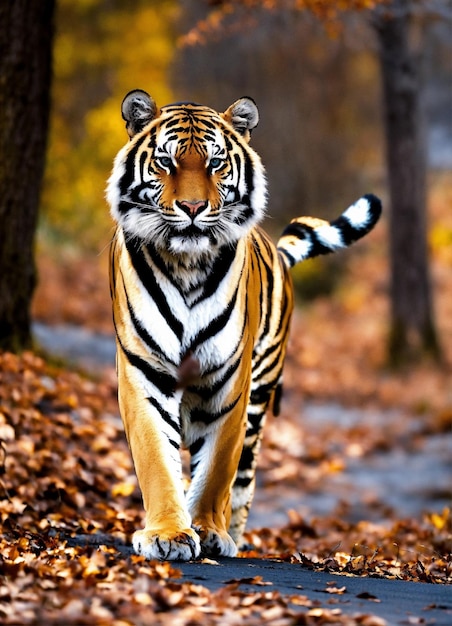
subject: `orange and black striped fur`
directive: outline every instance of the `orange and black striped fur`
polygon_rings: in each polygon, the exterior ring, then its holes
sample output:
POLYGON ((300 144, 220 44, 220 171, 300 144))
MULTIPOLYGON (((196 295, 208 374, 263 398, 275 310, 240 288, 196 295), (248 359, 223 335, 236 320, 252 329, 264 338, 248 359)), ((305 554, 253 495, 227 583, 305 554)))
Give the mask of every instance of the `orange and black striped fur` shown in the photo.
POLYGON ((290 267, 303 259, 345 247, 368 232, 377 221, 382 207, 377 197, 363 196, 333 223, 313 218, 296 218, 288 227, 276 247, 259 226, 266 206, 266 180, 261 160, 249 145, 250 132, 258 124, 258 111, 253 100, 243 97, 222 113, 188 102, 158 108, 148 93, 138 90, 127 95, 121 108, 131 140, 117 155, 106 193, 117 228, 111 249, 111 291, 117 340, 117 363, 120 409, 143 497, 146 515, 144 528, 133 535, 134 550, 148 558, 189 560, 201 553, 234 556, 242 535, 253 495, 256 460, 267 409, 278 414, 283 364, 293 303, 290 267), (180 453, 181 446, 191 452, 191 483, 184 494, 180 453))

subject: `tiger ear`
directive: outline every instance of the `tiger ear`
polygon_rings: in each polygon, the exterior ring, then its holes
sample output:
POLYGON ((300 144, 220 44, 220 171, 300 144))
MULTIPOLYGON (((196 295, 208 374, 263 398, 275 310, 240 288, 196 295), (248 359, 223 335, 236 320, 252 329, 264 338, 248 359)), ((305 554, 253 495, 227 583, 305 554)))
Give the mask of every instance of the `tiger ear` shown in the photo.
POLYGON ((122 117, 126 122, 126 128, 130 138, 139 132, 159 114, 158 108, 155 102, 148 93, 142 90, 133 90, 126 95, 121 106, 122 117))
POLYGON ((243 97, 232 104, 223 114, 223 118, 232 125, 234 129, 248 141, 250 140, 251 131, 258 125, 259 119, 258 109, 253 99, 249 97, 243 97))

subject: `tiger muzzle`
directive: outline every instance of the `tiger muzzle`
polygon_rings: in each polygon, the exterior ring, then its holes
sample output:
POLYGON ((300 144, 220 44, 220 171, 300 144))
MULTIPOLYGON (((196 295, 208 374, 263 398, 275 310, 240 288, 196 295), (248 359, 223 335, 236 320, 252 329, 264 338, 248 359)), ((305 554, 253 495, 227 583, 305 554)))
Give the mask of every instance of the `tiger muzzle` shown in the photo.
POLYGON ((192 218, 196 217, 200 213, 207 208, 209 202, 205 200, 201 201, 188 201, 184 200, 182 201, 176 201, 177 205, 192 218))

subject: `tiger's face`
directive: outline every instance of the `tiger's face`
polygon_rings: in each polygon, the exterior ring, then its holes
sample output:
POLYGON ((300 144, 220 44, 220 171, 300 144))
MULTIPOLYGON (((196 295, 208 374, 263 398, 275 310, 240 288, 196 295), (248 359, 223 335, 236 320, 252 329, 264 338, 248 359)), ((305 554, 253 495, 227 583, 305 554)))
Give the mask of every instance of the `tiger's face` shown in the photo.
POLYGON ((189 103, 174 104, 159 109, 147 92, 135 91, 127 95, 121 107, 131 141, 117 154, 107 190, 107 195, 113 217, 122 228, 127 238, 135 238, 151 244, 161 252, 175 256, 187 254, 196 256, 213 254, 219 247, 232 244, 245 235, 263 217, 266 203, 266 184, 264 170, 259 157, 249 146, 250 131, 258 124, 258 109, 251 99, 243 97, 221 114, 207 107, 189 103))

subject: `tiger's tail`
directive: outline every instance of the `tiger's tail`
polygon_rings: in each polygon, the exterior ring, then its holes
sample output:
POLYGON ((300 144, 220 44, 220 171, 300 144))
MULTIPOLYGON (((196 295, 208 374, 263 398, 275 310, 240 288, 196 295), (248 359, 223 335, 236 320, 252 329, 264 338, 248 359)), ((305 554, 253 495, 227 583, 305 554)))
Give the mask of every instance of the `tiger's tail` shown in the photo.
POLYGON ((292 267, 297 263, 316 256, 331 253, 338 249, 345 248, 361 238, 371 230, 379 219, 382 209, 381 201, 375 196, 371 194, 367 194, 358 200, 336 219, 330 222, 321 219, 310 217, 297 217, 287 226, 278 242, 278 250, 288 267, 292 267))

